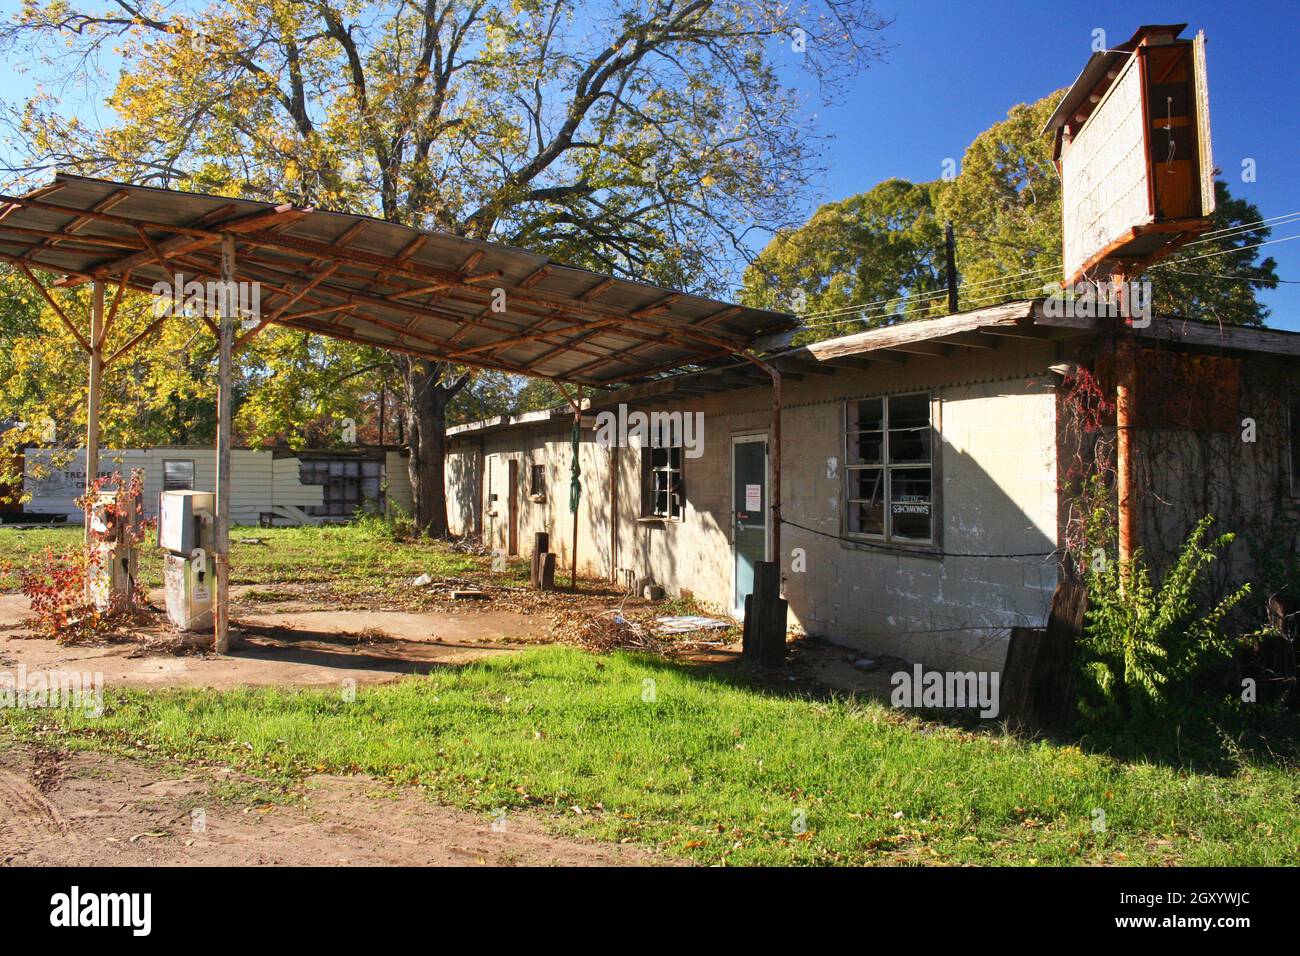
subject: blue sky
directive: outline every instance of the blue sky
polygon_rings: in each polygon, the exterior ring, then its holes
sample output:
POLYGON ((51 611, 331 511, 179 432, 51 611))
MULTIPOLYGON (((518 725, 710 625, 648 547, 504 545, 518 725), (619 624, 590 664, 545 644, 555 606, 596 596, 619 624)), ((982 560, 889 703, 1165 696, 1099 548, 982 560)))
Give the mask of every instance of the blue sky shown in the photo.
MULTIPOLYGON (((1149 2, 1013 0, 876 0, 879 14, 895 21, 884 35, 893 46, 885 61, 859 77, 841 105, 818 111, 819 128, 835 136, 825 159, 829 168, 821 199, 836 199, 864 191, 892 175, 920 182, 939 177, 945 157, 960 158, 967 144, 1019 102, 1032 102, 1074 80, 1090 54, 1093 29, 1103 28, 1109 44, 1123 42, 1143 23, 1189 23, 1185 36, 1206 30, 1212 139, 1215 160, 1234 195, 1255 203, 1265 218, 1300 211, 1300 125, 1295 118, 1295 99, 1300 90, 1300 0, 1265 2, 1149 2), (1241 161, 1248 156, 1256 161, 1257 182, 1241 182, 1241 161)), ((1260 297, 1271 310, 1270 326, 1300 331, 1300 285, 1282 285, 1260 297)), ((1276 259, 1279 278, 1300 280, 1300 239, 1261 248, 1276 259)), ((1300 222, 1275 228, 1272 239, 1300 234, 1300 222)))
MULTIPOLYGON (((818 128, 833 137, 826 154, 827 175, 816 201, 844 198, 895 175, 920 182, 938 177, 945 158, 959 158, 968 143, 1018 102, 1030 102, 1072 81, 1088 57, 1094 29, 1104 29, 1111 44, 1123 41, 1142 23, 1189 23, 1187 35, 1204 28, 1209 40, 1208 62, 1214 155, 1233 193, 1256 204, 1265 218, 1300 211, 1300 140, 1293 102, 1300 89, 1300 0, 1262 2, 1174 2, 1010 0, 876 0, 879 13, 894 21, 883 36, 892 47, 883 61, 854 81, 840 104, 827 109, 810 96, 818 128), (1252 184, 1241 180, 1242 159, 1255 159, 1257 178, 1252 184)), ((1300 331, 1300 286, 1294 284, 1261 293, 1273 326, 1300 331)), ((0 89, 5 100, 22 99, 33 91, 34 75, 15 73, 13 63, 0 63, 0 89)), ((1277 259, 1279 277, 1300 281, 1299 239, 1263 248, 1277 259)), ((64 91, 64 105, 92 123, 98 111, 77 90, 64 91)), ((1300 234, 1300 223, 1277 227, 1272 238, 1300 234)), ((0 16, 11 17, 17 0, 0 0, 0 16)))

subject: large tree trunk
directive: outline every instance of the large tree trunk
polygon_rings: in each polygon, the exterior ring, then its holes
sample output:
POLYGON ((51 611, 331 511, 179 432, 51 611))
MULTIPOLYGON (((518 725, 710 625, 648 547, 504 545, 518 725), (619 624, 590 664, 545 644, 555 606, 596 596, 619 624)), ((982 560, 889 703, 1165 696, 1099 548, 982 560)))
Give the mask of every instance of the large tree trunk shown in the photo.
POLYGON ((468 375, 463 375, 451 386, 442 381, 449 371, 447 364, 411 357, 405 360, 405 378, 404 383, 408 447, 410 451, 408 466, 412 492, 414 520, 418 532, 433 537, 445 537, 448 533, 447 505, 445 483, 445 435, 447 406, 468 380, 468 375))

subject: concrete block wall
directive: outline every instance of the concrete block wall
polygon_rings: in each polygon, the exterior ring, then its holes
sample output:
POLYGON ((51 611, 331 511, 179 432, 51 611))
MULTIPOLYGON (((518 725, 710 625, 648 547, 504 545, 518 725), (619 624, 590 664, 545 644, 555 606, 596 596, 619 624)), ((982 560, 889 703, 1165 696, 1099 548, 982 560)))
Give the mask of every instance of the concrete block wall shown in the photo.
MULTIPOLYGON (((866 651, 892 653, 936 667, 1001 668, 1010 626, 1043 624, 1058 570, 1050 557, 1029 557, 1055 549, 1057 524, 1055 392, 1047 369, 1056 355, 1049 344, 1028 344, 981 354, 942 359, 922 357, 890 370, 841 369, 833 376, 812 375, 783 383, 783 509, 785 518, 822 534, 785 526, 782 559, 792 626, 866 651), (948 555, 886 552, 839 539, 843 534, 844 402, 849 399, 927 390, 937 399, 936 500, 941 549, 948 555), (801 549, 806 572, 790 571, 795 548, 801 549)), ((579 568, 585 574, 611 577, 621 568, 654 580, 674 596, 688 591, 725 612, 733 607, 731 439, 770 430, 771 389, 755 388, 639 407, 704 413, 703 455, 684 459, 685 515, 681 521, 647 520, 642 517, 640 448, 602 449, 587 428, 582 447, 584 496, 579 518, 579 568), (611 511, 611 473, 616 475, 617 508, 611 511)), ((496 548, 504 545, 506 459, 519 459, 520 554, 530 552, 532 530, 548 530, 562 567, 568 569, 572 526, 568 508, 568 426, 561 422, 454 437, 453 455, 477 455, 476 441, 493 462, 499 515, 484 519, 484 538, 496 548), (527 501, 528 463, 547 465, 548 501, 540 507, 527 501)), ((449 502, 475 495, 449 479, 449 502)))

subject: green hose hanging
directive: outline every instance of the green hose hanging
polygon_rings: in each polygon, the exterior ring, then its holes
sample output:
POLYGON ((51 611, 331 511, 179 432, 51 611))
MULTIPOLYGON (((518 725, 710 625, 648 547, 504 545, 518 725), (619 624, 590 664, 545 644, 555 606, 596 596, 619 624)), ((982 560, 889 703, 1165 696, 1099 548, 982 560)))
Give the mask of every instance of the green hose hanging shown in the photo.
POLYGON ((580 479, 581 471, 579 461, 580 433, 580 420, 575 415, 571 436, 572 457, 569 507, 571 512, 576 515, 578 510, 581 496, 581 483, 580 479))

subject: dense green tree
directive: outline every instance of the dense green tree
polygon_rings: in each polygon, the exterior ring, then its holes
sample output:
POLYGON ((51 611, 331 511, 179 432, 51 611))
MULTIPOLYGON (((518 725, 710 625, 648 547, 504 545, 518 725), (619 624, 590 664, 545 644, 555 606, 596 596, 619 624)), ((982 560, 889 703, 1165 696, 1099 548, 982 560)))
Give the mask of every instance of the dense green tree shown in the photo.
POLYGON ((1158 313, 1232 324, 1262 325, 1270 312, 1257 298, 1258 290, 1277 288, 1276 260, 1271 257, 1261 258, 1257 245, 1268 240, 1272 233, 1271 227, 1257 225, 1263 217, 1255 204, 1232 197, 1223 181, 1216 181, 1216 208, 1212 233, 1177 251, 1167 259, 1154 265, 1145 276, 1152 281, 1153 303, 1158 313))
MULTIPOLYGON (((819 340, 878 325, 942 314, 947 300, 935 291, 943 287, 943 223, 954 223, 960 308, 969 309, 1050 292, 1061 284, 1061 183, 1051 158, 1052 140, 1041 131, 1064 91, 1058 91, 1032 104, 1020 104, 969 144, 954 180, 915 185, 891 179, 860 195, 821 206, 803 227, 778 233, 745 273, 744 301, 790 309, 806 316, 799 340, 819 340)), ((1274 259, 1260 257, 1257 246, 1272 234, 1255 205, 1231 196, 1224 183, 1218 181, 1214 231, 1149 268, 1155 307, 1159 313, 1233 324, 1261 324, 1269 314, 1255 293, 1277 285, 1274 259)))
POLYGON ((860 195, 821 206, 803 227, 778 234, 745 272, 742 300, 750 305, 789 310, 806 315, 809 329, 800 336, 805 339, 820 339, 886 323, 899 314, 931 314, 946 307, 946 301, 934 294, 945 287, 943 228, 934 215, 935 196, 942 191, 942 183, 913 184, 901 179, 891 179, 860 195))
POLYGON ((1059 90, 1032 104, 1016 104, 1004 118, 977 136, 964 152, 957 176, 939 198, 938 217, 953 223, 957 241, 957 270, 964 287, 958 291, 960 308, 975 308, 1021 295, 1038 294, 1045 282, 1061 278, 1061 181, 1052 161, 1052 140, 1041 132, 1065 90, 1059 90))

